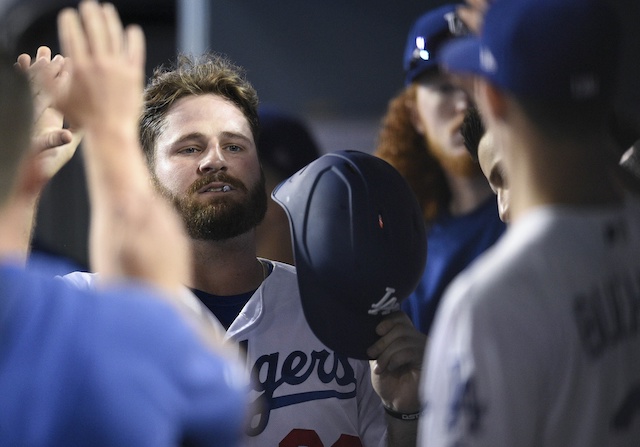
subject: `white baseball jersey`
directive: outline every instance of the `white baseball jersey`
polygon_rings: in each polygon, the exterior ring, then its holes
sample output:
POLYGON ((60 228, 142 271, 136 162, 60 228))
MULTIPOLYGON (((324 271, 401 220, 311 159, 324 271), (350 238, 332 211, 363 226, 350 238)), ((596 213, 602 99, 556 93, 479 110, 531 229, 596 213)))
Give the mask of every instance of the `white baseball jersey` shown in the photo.
MULTIPOLYGON (((314 447, 335 447, 386 446, 386 423, 381 401, 372 386, 368 361, 357 360, 338 355, 317 339, 306 322, 301 305, 295 268, 286 264, 272 261, 273 271, 254 294, 225 334, 246 349, 246 362, 252 377, 251 401, 256 403, 251 416, 244 446, 314 447)), ((64 277, 78 286, 91 286, 96 277, 90 274, 77 272, 64 277)))
POLYGON ((420 421, 419 444, 423 446, 518 446, 573 447, 640 446, 640 222, 640 200, 628 197, 623 206, 589 210, 557 206, 544 207, 531 212, 513 224, 499 243, 452 284, 437 315, 424 367, 421 395, 426 412, 420 421))

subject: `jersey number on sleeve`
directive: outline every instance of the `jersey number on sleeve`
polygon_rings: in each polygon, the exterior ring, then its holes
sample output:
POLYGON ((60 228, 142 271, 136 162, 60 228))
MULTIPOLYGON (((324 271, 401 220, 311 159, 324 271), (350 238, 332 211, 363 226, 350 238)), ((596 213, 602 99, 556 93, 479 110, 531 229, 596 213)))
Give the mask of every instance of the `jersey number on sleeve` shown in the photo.
MULTIPOLYGON (((289 433, 279 444, 279 447, 324 447, 317 433, 313 430, 301 429, 292 429, 289 433)), ((330 447, 363 447, 359 438, 354 436, 344 434, 330 447)))

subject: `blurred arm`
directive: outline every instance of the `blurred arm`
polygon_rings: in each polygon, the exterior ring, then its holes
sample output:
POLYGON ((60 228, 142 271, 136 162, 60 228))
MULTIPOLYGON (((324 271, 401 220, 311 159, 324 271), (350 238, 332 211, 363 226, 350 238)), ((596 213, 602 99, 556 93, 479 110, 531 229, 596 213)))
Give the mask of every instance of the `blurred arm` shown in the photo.
POLYGON ((34 111, 34 121, 30 148, 19 167, 17 175, 8 203, 8 209, 23 230, 13 241, 16 255, 20 257, 22 262, 26 261, 35 224, 35 216, 40 196, 44 188, 53 177, 73 156, 81 140, 81 132, 63 128, 63 115, 53 107, 53 97, 68 87, 68 76, 64 69, 65 60, 60 54, 52 59, 50 48, 40 47, 33 62, 29 55, 21 53, 15 65, 28 76, 32 92, 34 111))
POLYGON ((153 186, 138 138, 137 124, 142 105, 145 51, 144 36, 140 27, 130 26, 124 29, 113 5, 84 0, 76 9, 64 9, 58 17, 59 38, 65 57, 69 57, 70 89, 57 97, 56 104, 72 122, 84 129, 84 157, 91 207, 90 252, 91 266, 105 283, 131 278, 149 283, 162 291, 161 296, 179 309, 195 326, 211 346, 219 347, 220 333, 208 318, 188 298, 185 286, 191 270, 188 240, 181 220, 169 203, 159 195, 153 186))

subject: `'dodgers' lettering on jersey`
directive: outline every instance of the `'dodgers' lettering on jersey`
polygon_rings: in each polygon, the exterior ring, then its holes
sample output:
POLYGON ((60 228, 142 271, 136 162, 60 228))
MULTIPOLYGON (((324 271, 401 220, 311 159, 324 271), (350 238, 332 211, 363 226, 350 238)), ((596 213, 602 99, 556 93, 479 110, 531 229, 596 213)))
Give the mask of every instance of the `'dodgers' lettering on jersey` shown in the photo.
POLYGON ((266 428, 272 410, 279 408, 315 400, 334 398, 341 399, 348 399, 356 396, 356 382, 355 373, 347 357, 326 350, 318 351, 313 350, 310 354, 300 351, 293 351, 287 356, 279 367, 281 353, 265 354, 257 359, 252 369, 252 388, 259 393, 253 404, 250 425, 247 430, 248 435, 253 436, 259 435, 266 428), (334 384, 333 386, 306 392, 274 396, 277 389, 283 385, 300 385, 308 380, 313 374, 324 384, 334 384))
POLYGON ((606 283, 594 288, 588 293, 576 297, 574 301, 574 315, 583 345, 588 353, 594 358, 599 357, 605 349, 627 338, 638 335, 640 324, 640 272, 632 276, 619 278, 613 278, 606 283))

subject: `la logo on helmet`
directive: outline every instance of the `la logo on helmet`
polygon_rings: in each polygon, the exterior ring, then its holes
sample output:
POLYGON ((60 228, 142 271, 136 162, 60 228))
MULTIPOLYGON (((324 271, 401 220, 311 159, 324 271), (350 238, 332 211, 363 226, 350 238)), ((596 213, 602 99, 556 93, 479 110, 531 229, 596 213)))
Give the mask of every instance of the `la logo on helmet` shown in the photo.
POLYGON ((372 304, 371 308, 368 310, 368 314, 373 315, 386 315, 390 313, 399 309, 399 304, 396 297, 392 296, 396 290, 390 287, 385 287, 385 295, 376 303, 372 304))

